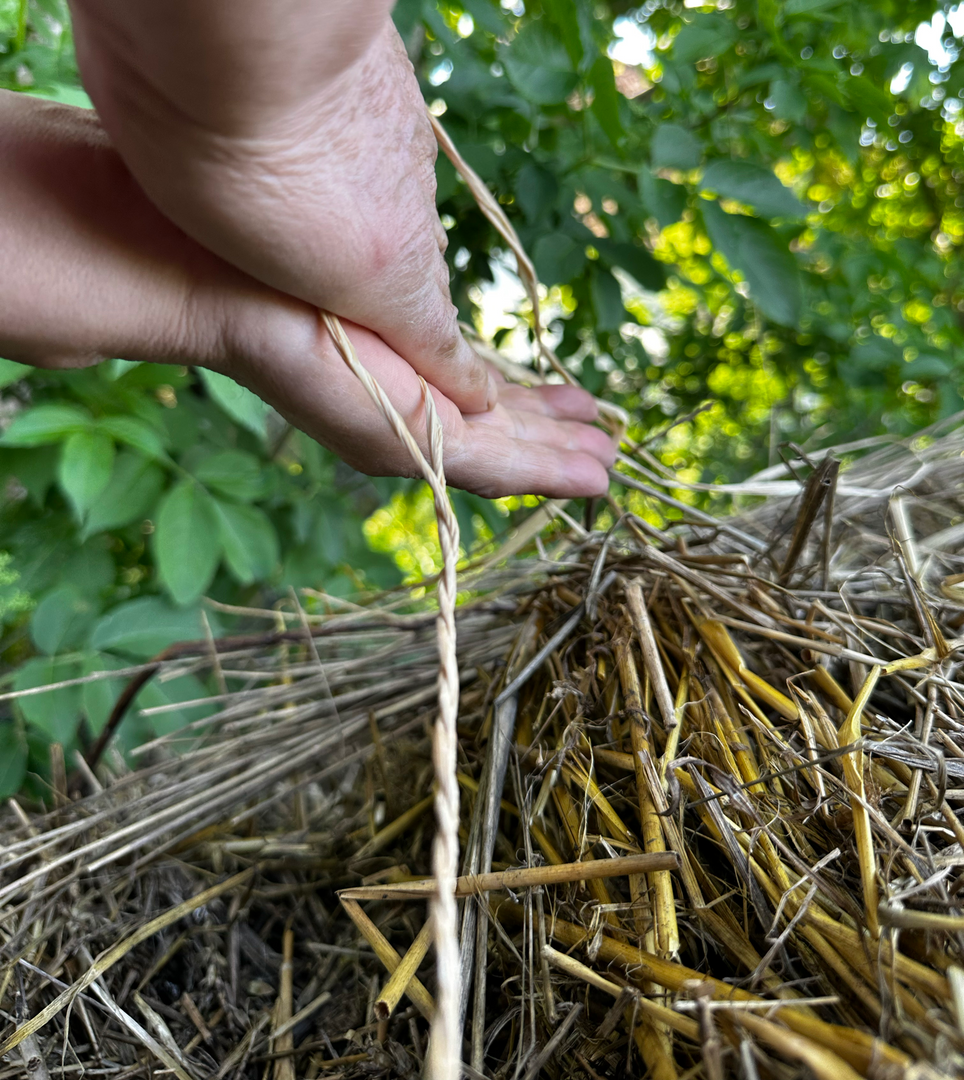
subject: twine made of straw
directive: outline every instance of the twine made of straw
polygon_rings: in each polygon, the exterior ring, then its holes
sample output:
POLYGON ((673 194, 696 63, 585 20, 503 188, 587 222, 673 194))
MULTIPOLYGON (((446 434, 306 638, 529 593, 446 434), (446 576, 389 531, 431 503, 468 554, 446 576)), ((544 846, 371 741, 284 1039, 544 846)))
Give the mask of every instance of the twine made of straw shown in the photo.
POLYGON ((455 602, 457 593, 458 523, 447 496, 443 460, 443 431, 433 398, 424 380, 420 380, 429 438, 429 461, 380 385, 360 362, 337 316, 321 311, 320 316, 338 351, 411 456, 432 490, 443 562, 438 588, 439 615, 436 622, 439 654, 438 717, 432 737, 432 754, 436 780, 435 810, 437 829, 433 845, 433 871, 437 887, 431 903, 437 968, 437 1008, 432 1022, 427 1067, 428 1080, 453 1080, 460 1075, 460 969, 455 892, 459 853, 459 789, 457 779, 457 718, 460 686, 456 650, 455 602))
MULTIPOLYGON (((417 465, 432 490, 443 562, 438 588, 439 611, 437 629, 440 664, 438 684, 439 715, 433 732, 432 754, 437 786, 435 805, 437 830, 433 845, 433 869, 437 887, 432 903, 438 986, 438 1001, 427 1059, 428 1080, 452 1080, 460 1074, 461 1021, 459 1004, 461 979, 455 892, 459 853, 459 790, 457 780, 457 723, 459 680, 456 653, 455 603, 457 592, 458 524, 446 492, 443 459, 443 431, 432 396, 424 380, 420 380, 429 437, 428 461, 405 423, 375 379, 361 363, 337 316, 321 311, 320 316, 339 353, 356 376, 417 465)), ((543 339, 538 278, 514 228, 482 180, 464 160, 438 120, 428 114, 438 143, 467 185, 480 208, 514 253, 519 274, 532 305, 536 354, 570 384, 576 382, 543 339)), ((626 413, 609 403, 597 402, 601 413, 621 436, 627 424, 626 413)))

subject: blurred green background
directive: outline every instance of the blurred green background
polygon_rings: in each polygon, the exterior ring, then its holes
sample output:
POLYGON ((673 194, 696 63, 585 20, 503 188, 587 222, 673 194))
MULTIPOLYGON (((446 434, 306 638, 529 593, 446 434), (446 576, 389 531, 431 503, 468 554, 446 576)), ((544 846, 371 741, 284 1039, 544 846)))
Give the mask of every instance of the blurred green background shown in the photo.
MULTIPOLYGON (((681 483, 737 481, 774 462, 787 441, 813 448, 885 433, 903 434, 964 408, 964 114, 964 66, 959 59, 964 9, 916 0, 721 0, 717 3, 647 1, 642 7, 588 0, 400 0, 394 15, 431 107, 511 216, 545 284, 550 330, 560 356, 585 386, 630 410, 633 438, 656 436, 650 448, 681 483)), ((223 376, 184 367, 134 365, 118 359, 86 371, 54 373, 0 363, 0 694, 141 661, 172 641, 203 635, 202 610, 214 635, 237 623, 201 598, 229 605, 285 606, 291 585, 342 598, 385 588, 433 569, 437 556, 431 503, 418 483, 365 478, 344 466, 223 376)), ((453 294, 464 319, 518 360, 529 355, 531 313, 499 241, 446 160, 438 165, 438 204, 449 239, 453 294)), ((52 740, 71 753, 97 735, 122 684, 118 679, 0 703, 0 796, 42 781, 52 740)), ((0 87, 83 105, 65 4, 59 0, 0 0, 0 87)), ((532 500, 488 501, 455 493, 466 551, 492 542, 532 500)), ((196 708, 140 717, 135 708, 121 732, 123 749, 199 716, 196 708)), ((138 706, 185 702, 205 692, 195 675, 145 688, 138 706)), ((681 501, 716 506, 712 495, 680 487, 681 501)), ((631 506, 655 519, 656 509, 632 493, 631 506)))

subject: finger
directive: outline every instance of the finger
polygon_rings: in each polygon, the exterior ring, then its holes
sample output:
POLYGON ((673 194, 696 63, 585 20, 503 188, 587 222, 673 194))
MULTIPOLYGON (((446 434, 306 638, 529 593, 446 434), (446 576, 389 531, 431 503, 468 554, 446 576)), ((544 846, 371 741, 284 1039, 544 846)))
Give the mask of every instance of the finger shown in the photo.
POLYGON ((580 451, 566 450, 508 437, 495 425, 479 425, 469 422, 460 448, 451 461, 446 459, 447 479, 454 485, 488 498, 494 498, 512 494, 533 494, 556 498, 588 497, 603 494, 608 490, 608 476, 606 468, 596 457, 580 451))
POLYGON ((429 236, 432 250, 424 255, 426 268, 407 275, 412 281, 402 283, 409 286, 394 303, 384 305, 382 310, 392 318, 382 321, 381 312, 375 312, 376 319, 367 319, 367 324, 418 373, 466 413, 478 413, 493 407, 498 398, 498 390, 486 364, 463 339, 457 324, 458 312, 449 295, 447 265, 433 238, 429 236))
POLYGON ((591 423, 597 419, 599 414, 595 398, 582 388, 568 385, 550 385, 535 387, 527 387, 510 384, 504 384, 499 387, 499 402, 510 409, 534 412, 559 419, 568 419, 591 423))
POLYGON ((598 428, 579 421, 559 420, 530 411, 509 409, 501 402, 495 410, 472 418, 467 418, 467 426, 488 427, 502 431, 506 437, 528 444, 540 445, 553 449, 586 453, 594 457, 608 469, 615 463, 616 448, 610 436, 598 428))

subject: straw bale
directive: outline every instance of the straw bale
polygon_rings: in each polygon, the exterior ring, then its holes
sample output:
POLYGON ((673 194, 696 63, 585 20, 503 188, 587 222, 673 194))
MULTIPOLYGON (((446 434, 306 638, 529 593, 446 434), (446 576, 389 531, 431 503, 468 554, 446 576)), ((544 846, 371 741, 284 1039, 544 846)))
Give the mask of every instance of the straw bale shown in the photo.
MULTIPOLYGON (((952 1077, 964 1074, 964 432, 959 419, 909 440, 850 447, 769 470, 726 494, 754 507, 716 516, 688 507, 679 481, 642 447, 623 457, 610 530, 594 530, 558 516, 535 549, 515 542, 463 573, 458 628, 462 876, 459 880, 467 1075, 495 1077, 821 1077, 952 1077), (626 509, 641 497, 678 518, 658 528, 626 509)), ((418 1077, 437 986, 427 918, 433 832, 430 730, 437 712, 433 594, 418 603, 405 592, 353 610, 216 642, 226 692, 214 696, 218 712, 140 750, 134 768, 109 750, 58 766, 46 806, 12 802, 0 814, 0 1076, 150 1078, 418 1077)), ((141 682, 212 664, 210 642, 181 645, 132 675, 141 682)))

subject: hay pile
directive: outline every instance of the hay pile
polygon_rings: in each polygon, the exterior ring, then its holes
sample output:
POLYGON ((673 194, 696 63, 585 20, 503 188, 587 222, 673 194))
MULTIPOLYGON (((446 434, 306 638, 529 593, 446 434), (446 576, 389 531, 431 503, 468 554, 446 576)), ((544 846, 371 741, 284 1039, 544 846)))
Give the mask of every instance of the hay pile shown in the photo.
MULTIPOLYGON (((466 575, 471 598, 458 609, 464 878, 461 882, 466 1075, 496 1077, 793 1078, 962 1076, 964 1068, 964 693, 958 641, 964 610, 964 432, 950 428, 872 453, 838 474, 835 458, 797 464, 802 480, 766 474, 742 490, 772 496, 751 512, 718 520, 692 511, 665 532, 627 512, 604 534, 569 523, 538 543, 538 557, 509 559, 466 575)), ((223 688, 215 714, 143 750, 137 772, 108 750, 95 766, 56 767, 47 810, 10 803, 0 823, 0 1076, 150 1078, 418 1077, 435 986, 425 921, 432 832, 429 728, 436 714, 434 612, 405 598, 330 617, 292 612, 289 630, 186 646, 144 669, 141 679, 212 667, 223 688)), ((625 485, 670 506, 677 486, 643 450, 625 461, 625 485)))

